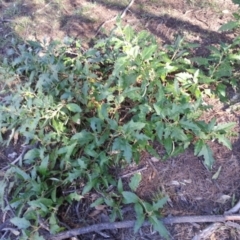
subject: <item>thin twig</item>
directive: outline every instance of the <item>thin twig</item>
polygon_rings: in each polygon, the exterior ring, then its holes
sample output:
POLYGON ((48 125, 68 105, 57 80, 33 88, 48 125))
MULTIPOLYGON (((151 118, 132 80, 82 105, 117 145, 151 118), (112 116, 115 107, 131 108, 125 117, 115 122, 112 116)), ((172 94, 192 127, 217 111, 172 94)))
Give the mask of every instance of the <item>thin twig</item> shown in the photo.
MULTIPOLYGON (((104 230, 116 229, 125 228, 131 228, 135 225, 135 220, 131 220, 129 221, 125 221, 110 223, 105 223, 97 224, 90 226, 87 227, 74 229, 57 234, 50 237, 49 240, 58 240, 65 239, 79 235, 104 230)), ((165 224, 187 223, 194 223, 192 222, 198 223, 215 222, 236 221, 240 221, 240 215, 209 215, 205 216, 188 216, 172 217, 168 217, 160 219, 158 220, 161 221, 165 224)), ((144 226, 148 226, 152 224, 147 221, 145 221, 143 225, 144 226)))
POLYGON ((224 213, 226 215, 233 214, 239 211, 240 209, 240 199, 237 204, 232 208, 224 213))
POLYGON ((6 236, 9 232, 10 231, 5 231, 0 240, 3 240, 7 238, 5 238, 6 236))
POLYGON ((42 8, 36 11, 36 13, 39 13, 46 8, 53 2, 51 1, 49 2, 42 8))
POLYGON ((218 229, 223 225, 220 223, 214 223, 210 225, 199 233, 200 234, 195 235, 192 240, 200 240, 210 238, 210 237, 213 233, 218 231, 218 229))
POLYGON ((7 22, 14 22, 16 20, 8 19, 0 19, 0 22, 4 23, 7 22))
MULTIPOLYGON (((107 20, 101 24, 98 28, 97 33, 96 31, 95 37, 98 35, 101 30, 105 25, 106 24, 110 22, 115 21, 117 19, 118 15, 117 15, 112 18, 108 20, 107 20)), ((131 0, 129 4, 127 6, 122 12, 120 16, 121 19, 125 17, 126 13, 133 4, 135 0, 131 0)))
POLYGON ((4 199, 6 203, 9 208, 11 213, 12 213, 13 216, 17 216, 16 215, 12 207, 7 198, 7 196, 5 196, 4 199))
POLYGON ((28 151, 38 146, 39 143, 37 143, 33 145, 28 145, 24 146, 22 153, 13 161, 12 160, 11 165, 9 165, 1 169, 2 171, 7 169, 12 165, 14 165, 19 162, 22 161, 23 158, 27 151, 28 151))
POLYGON ((135 174, 136 173, 143 172, 141 171, 147 170, 147 167, 142 167, 144 168, 138 169, 136 170, 126 174, 119 176, 121 178, 125 178, 135 174))
POLYGON ((154 165, 151 160, 147 158, 148 163, 149 163, 153 170, 156 175, 157 177, 159 173, 154 165))

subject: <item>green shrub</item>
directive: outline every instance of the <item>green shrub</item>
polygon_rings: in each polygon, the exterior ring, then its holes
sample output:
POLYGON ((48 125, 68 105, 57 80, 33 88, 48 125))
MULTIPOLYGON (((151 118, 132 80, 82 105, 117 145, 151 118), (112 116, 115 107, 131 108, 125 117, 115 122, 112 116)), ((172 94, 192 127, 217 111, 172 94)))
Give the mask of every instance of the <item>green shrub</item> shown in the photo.
MULTIPOLYGON (((52 233, 61 231, 56 218, 57 209, 66 201, 70 203, 74 200, 79 200, 94 189, 101 193, 102 197, 92 204, 92 207, 103 203, 112 208, 111 221, 121 217, 121 208, 123 204, 134 204, 137 215, 136 231, 147 218, 154 226, 163 236, 168 237, 164 226, 156 220, 159 215, 158 209, 166 202, 165 198, 150 204, 139 198, 134 192, 139 182, 139 178, 135 176, 130 184, 131 191, 124 191, 121 181, 112 173, 112 169, 126 166, 133 161, 138 164, 141 152, 145 150, 161 160, 177 155, 193 144, 195 156, 203 156, 206 167, 211 168, 214 160, 207 142, 216 139, 229 148, 232 146, 226 136, 234 123, 217 124, 215 119, 205 122, 198 119, 202 112, 209 108, 203 101, 204 93, 222 93, 229 80, 222 81, 224 77, 232 77, 232 61, 227 64, 229 76, 219 73, 223 54, 216 48, 212 48, 213 54, 208 58, 195 58, 189 54, 196 45, 186 44, 178 37, 175 43, 163 51, 159 49, 154 37, 145 32, 136 33, 128 26, 122 28, 120 23, 110 37, 100 40, 91 48, 85 51, 81 51, 81 43, 65 39, 64 43, 53 42, 49 45, 33 42, 18 46, 15 51, 10 52, 9 60, 1 68, 1 82, 5 87, 1 94, 0 138, 3 144, 8 144, 16 133, 22 136, 26 143, 36 147, 27 152, 23 160, 8 170, 4 180, 12 181, 11 204, 18 214, 13 223, 23 230, 24 235, 38 234, 29 226, 39 225, 39 217, 47 219, 52 233), (156 141, 165 147, 165 155, 160 157, 151 144, 156 141), (79 186, 83 186, 80 192, 76 191, 66 196, 60 193, 71 186, 73 190, 79 186), (6 132, 11 132, 9 139, 5 140, 2 135, 6 132), (106 191, 111 186, 115 187, 114 194, 106 191), (21 225, 24 218, 25 224, 21 225), (218 50, 220 55, 215 54, 218 50)), ((2 200, 2 208, 6 207, 2 200)))

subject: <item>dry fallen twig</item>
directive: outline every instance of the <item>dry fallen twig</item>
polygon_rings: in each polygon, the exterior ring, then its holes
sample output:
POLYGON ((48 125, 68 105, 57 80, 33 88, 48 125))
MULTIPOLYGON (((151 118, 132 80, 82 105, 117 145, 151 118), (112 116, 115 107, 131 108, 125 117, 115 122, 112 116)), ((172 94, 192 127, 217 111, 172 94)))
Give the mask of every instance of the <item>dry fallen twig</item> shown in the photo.
POLYGON ((239 211, 240 209, 240 199, 237 204, 232 208, 224 213, 226 215, 233 214, 239 211))
POLYGON ((13 161, 10 163, 12 164, 7 166, 1 169, 3 171, 11 167, 11 165, 15 165, 17 163, 23 160, 24 155, 30 150, 38 146, 39 144, 40 143, 36 143, 32 145, 27 145, 23 147, 22 153, 13 161))
MULTIPOLYGON (((130 228, 134 226, 135 222, 135 220, 131 220, 129 221, 125 221, 110 223, 105 223, 97 224, 90 226, 87 227, 74 229, 57 234, 50 237, 49 240, 58 240, 65 239, 79 235, 104 230, 116 229, 125 228, 130 228)), ((205 216, 192 216, 172 217, 168 217, 160 219, 158 220, 161 221, 165 224, 187 223, 196 223, 217 222, 236 221, 240 221, 240 215, 219 215, 211 216, 213 215, 209 215, 205 216)), ((144 226, 149 226, 150 224, 149 222, 145 221, 143 225, 144 226)))
POLYGON ((144 168, 138 169, 129 173, 118 176, 121 178, 125 178, 133 175, 136 173, 139 173, 143 171, 147 170, 147 167, 142 167, 144 168))
MULTIPOLYGON (((218 230, 222 225, 218 223, 215 223, 207 227, 199 233, 199 234, 195 236, 192 240, 197 240, 206 239, 210 237, 213 233, 218 231, 218 230)), ((240 199, 239 201, 234 207, 229 210, 224 212, 224 215, 228 215, 233 214, 239 211, 240 209, 240 199)), ((228 226, 233 227, 239 230, 240 230, 240 225, 236 223, 229 221, 224 225, 228 226)))
MULTIPOLYGON (((104 25, 108 23, 116 20, 118 16, 117 14, 116 16, 115 16, 112 18, 108 20, 107 20, 104 22, 99 26, 97 31, 95 37, 99 34, 100 30, 104 27, 104 25)), ((129 4, 127 6, 122 12, 120 16, 121 19, 125 17, 126 13, 133 4, 135 0, 131 0, 129 4)))

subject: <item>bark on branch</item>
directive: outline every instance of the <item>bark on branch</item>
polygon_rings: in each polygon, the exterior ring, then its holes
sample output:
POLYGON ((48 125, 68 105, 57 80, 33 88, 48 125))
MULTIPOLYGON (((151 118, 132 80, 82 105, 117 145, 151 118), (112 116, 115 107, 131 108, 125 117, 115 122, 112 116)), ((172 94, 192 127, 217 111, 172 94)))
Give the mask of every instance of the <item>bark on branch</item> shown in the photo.
MULTIPOLYGON (((116 229, 127 228, 132 228, 135 223, 134 219, 129 221, 125 221, 110 223, 105 223, 97 224, 90 226, 87 227, 74 229, 57 234, 50 237, 49 240, 58 240, 65 239, 79 235, 80 235, 97 231, 106 230, 116 229)), ((165 224, 187 223, 202 223, 217 222, 236 221, 240 221, 240 215, 209 215, 205 216, 192 216, 168 217, 160 219, 158 220, 161 221, 165 224)), ((144 226, 149 226, 150 224, 149 222, 145 221, 143 225, 144 226)))

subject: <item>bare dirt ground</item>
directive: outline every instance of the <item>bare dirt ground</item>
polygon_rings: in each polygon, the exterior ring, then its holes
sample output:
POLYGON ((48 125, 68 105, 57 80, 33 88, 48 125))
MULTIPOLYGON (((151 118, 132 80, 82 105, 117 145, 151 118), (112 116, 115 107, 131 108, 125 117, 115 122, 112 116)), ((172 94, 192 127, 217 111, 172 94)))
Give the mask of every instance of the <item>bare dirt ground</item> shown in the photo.
MULTIPOLYGON (((165 162, 159 161, 152 161, 152 157, 146 153, 142 153, 142 160, 138 166, 133 166, 125 171, 129 172, 146 167, 142 171, 143 179, 137 193, 145 199, 152 199, 158 194, 167 195, 170 199, 162 214, 166 216, 212 215, 222 214, 240 199, 240 139, 232 137, 233 150, 231 151, 216 143, 210 143, 213 150, 216 161, 211 171, 206 170, 202 163, 202 159, 195 157, 191 148, 183 154, 165 162), (215 180, 213 175, 221 168, 219 175, 215 180)), ((0 0, 0 59, 4 58, 11 47, 11 41, 40 40, 38 41, 62 39, 67 36, 82 40, 83 45, 87 47, 91 39, 95 38, 99 25, 114 16, 121 13, 128 4, 127 0, 120 1, 112 0, 55 0, 51 1, 37 0, 0 0)), ((234 34, 218 33, 218 28, 232 18, 231 14, 237 7, 229 0, 136 0, 124 18, 122 23, 131 25, 138 31, 145 29, 156 36, 160 44, 170 43, 176 34, 183 34, 188 42, 197 42, 202 44, 198 54, 203 55, 208 53, 204 47, 214 43, 218 43, 222 40, 230 41, 234 34)), ((83 236, 78 239, 117 239, 121 240, 144 239, 161 240, 160 236, 149 227, 145 227, 136 235, 131 229, 108 231, 105 236, 97 233, 83 236)), ((235 121, 237 124, 235 130, 239 134, 240 126, 240 110, 227 108, 212 98, 210 101, 214 107, 202 117, 207 121, 214 117, 220 122, 235 121)), ((189 224, 176 224, 168 227, 172 240, 186 240, 191 239, 209 225, 205 224, 187 223, 189 224)), ((204 239, 228 240, 235 239, 240 239, 240 229, 222 223, 217 229, 204 239)), ((59 214, 60 219, 72 228, 79 227, 78 220, 79 214, 75 213, 77 203, 72 205, 67 215, 64 208, 59 214)), ((13 152, 20 153, 22 149, 19 143, 6 148, 0 148, 0 164, 1 168, 11 161, 10 157, 13 152)), ((107 214, 103 212, 91 218, 90 223, 96 223, 108 221, 107 214)), ((115 22, 109 22, 104 26, 106 35, 113 27, 115 22)), ((127 219, 134 219, 134 212, 130 209, 123 215, 127 219)), ((161 146, 155 145, 161 155, 161 146)), ((88 217, 79 210, 81 216, 88 217)), ((97 37, 104 36, 102 32, 97 37)))

